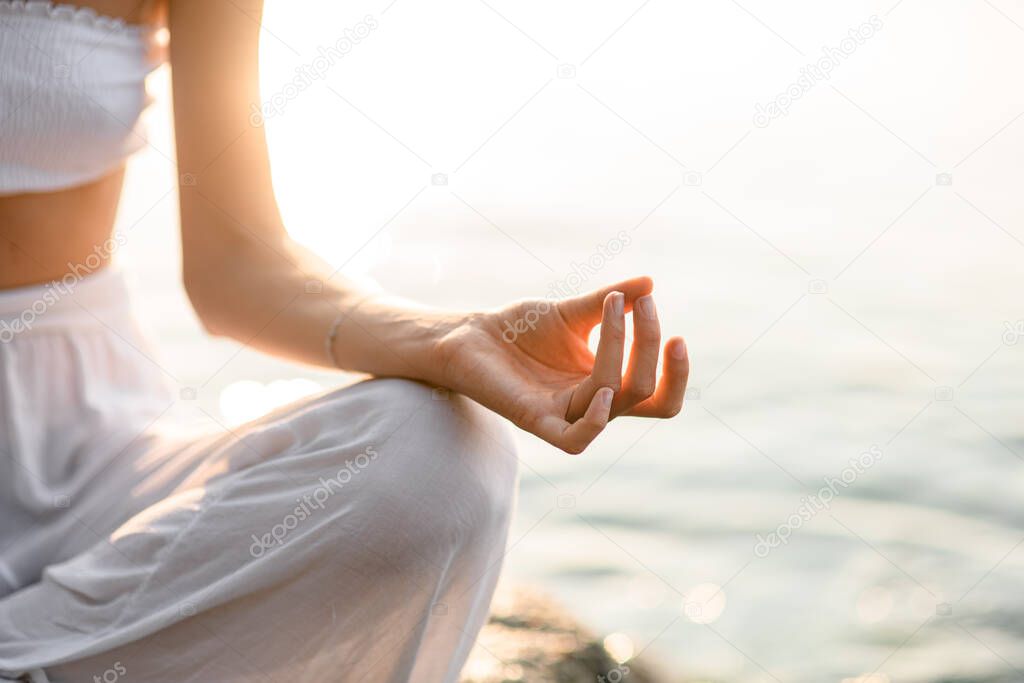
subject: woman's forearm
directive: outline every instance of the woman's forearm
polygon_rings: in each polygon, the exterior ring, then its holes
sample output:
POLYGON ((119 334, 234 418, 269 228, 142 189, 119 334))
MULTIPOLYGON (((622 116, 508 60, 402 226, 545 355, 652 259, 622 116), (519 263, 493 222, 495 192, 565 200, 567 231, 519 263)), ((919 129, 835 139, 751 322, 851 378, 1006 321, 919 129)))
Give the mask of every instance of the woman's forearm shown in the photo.
POLYGON ((439 380, 438 342, 458 324, 460 315, 425 308, 358 283, 333 272, 324 262, 288 238, 275 245, 254 244, 247 240, 235 245, 218 268, 202 268, 202 274, 186 276, 186 286, 195 309, 206 329, 214 335, 230 337, 248 346, 297 361, 382 376, 399 376, 434 382, 439 380))

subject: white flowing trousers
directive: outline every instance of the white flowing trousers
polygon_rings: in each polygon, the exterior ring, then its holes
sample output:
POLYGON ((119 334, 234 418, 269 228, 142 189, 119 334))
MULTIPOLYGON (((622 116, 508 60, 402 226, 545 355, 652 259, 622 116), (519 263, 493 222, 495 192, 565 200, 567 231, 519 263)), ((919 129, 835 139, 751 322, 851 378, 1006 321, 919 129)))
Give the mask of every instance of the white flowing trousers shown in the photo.
POLYGON ((463 397, 442 395, 419 383, 398 379, 371 380, 299 402, 239 428, 196 437, 174 434, 160 417, 175 403, 131 318, 122 276, 113 271, 90 275, 54 303, 40 287, 0 292, 0 680, 149 683, 455 681, 485 618, 501 565, 514 498, 517 462, 507 427, 494 415, 463 397))

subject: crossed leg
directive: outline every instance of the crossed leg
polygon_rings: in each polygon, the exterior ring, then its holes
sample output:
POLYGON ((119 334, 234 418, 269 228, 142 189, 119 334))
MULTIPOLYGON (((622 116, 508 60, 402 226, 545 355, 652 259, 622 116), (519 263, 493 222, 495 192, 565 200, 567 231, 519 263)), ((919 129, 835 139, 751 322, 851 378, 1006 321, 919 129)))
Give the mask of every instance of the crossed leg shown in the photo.
POLYGON ((41 581, 0 601, 0 672, 13 676, 32 671, 38 681, 132 681, 136 683, 222 681, 455 681, 483 622, 498 575, 514 501, 516 461, 506 427, 487 411, 461 396, 438 397, 426 386, 397 378, 365 382, 297 405, 244 427, 234 438, 211 441, 199 452, 196 469, 169 495, 137 513, 92 548, 46 570, 41 581))

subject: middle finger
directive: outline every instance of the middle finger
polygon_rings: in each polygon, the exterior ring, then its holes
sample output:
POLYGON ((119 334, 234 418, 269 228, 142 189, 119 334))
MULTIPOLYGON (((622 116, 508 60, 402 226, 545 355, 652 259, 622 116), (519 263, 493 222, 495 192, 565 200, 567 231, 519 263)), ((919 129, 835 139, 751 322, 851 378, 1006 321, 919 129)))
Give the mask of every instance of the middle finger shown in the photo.
POLYGON ((612 416, 620 415, 651 396, 655 392, 657 380, 657 364, 659 356, 661 332, 654 299, 651 294, 637 299, 633 311, 634 339, 622 389, 615 397, 612 408, 612 416))

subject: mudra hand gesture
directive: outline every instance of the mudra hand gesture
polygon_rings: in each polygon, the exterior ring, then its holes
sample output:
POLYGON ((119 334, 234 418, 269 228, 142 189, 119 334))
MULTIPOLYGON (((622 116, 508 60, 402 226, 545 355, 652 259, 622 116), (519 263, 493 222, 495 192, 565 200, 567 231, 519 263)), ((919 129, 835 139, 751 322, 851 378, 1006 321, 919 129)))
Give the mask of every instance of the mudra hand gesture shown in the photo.
POLYGON ((497 311, 468 315, 441 341, 441 383, 473 399, 568 453, 580 454, 613 418, 621 416, 669 418, 681 411, 689 370, 688 354, 683 337, 670 337, 665 344, 662 377, 656 377, 661 344, 661 331, 649 277, 638 277, 572 298, 556 301, 539 299, 516 302, 497 311), (624 374, 622 369, 625 353, 626 315, 632 311, 633 340, 624 374), (592 328, 601 325, 596 354, 590 351, 587 341, 592 328))

